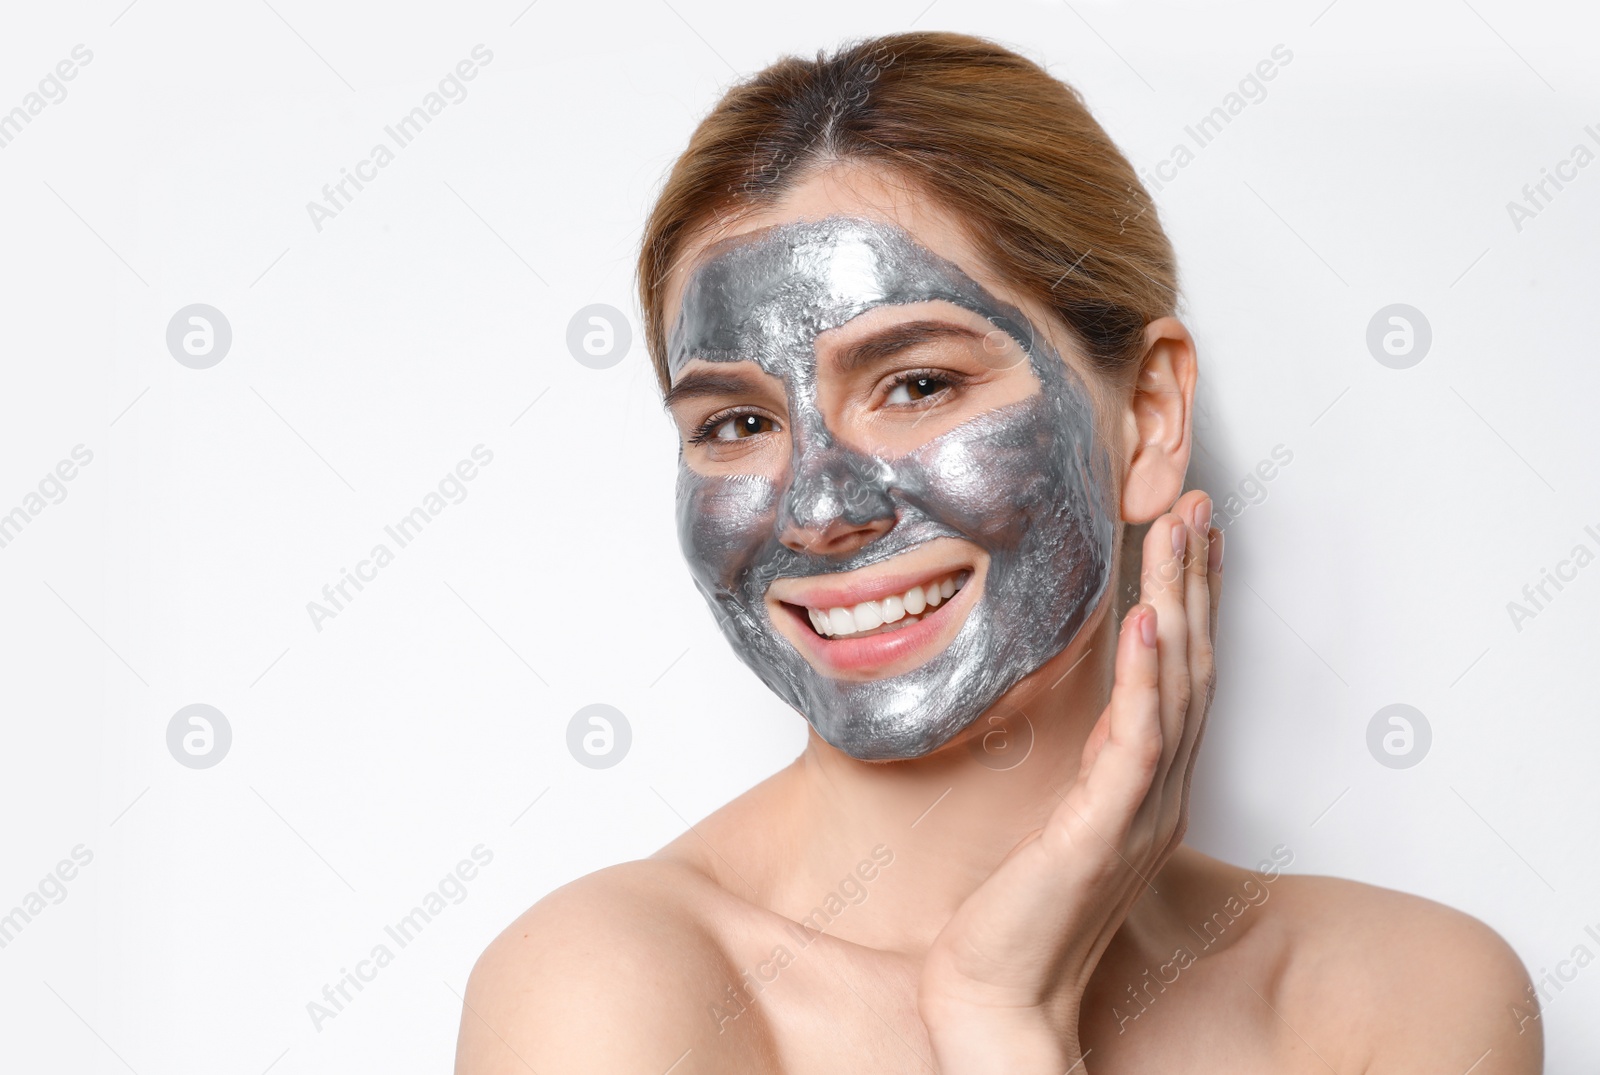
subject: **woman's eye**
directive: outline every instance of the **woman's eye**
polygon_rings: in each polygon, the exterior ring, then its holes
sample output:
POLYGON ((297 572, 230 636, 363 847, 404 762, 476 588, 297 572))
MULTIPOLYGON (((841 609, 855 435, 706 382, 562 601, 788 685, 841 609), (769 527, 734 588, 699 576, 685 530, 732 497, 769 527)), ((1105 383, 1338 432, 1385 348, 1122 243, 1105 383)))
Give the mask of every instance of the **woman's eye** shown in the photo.
POLYGON ((771 419, 756 414, 747 414, 733 417, 718 424, 710 433, 709 439, 726 441, 746 438, 776 429, 775 424, 771 419))
POLYGON ((894 386, 887 395, 886 402, 894 404, 903 404, 912 403, 928 398, 949 387, 950 382, 936 377, 928 376, 921 376, 911 378, 894 386))

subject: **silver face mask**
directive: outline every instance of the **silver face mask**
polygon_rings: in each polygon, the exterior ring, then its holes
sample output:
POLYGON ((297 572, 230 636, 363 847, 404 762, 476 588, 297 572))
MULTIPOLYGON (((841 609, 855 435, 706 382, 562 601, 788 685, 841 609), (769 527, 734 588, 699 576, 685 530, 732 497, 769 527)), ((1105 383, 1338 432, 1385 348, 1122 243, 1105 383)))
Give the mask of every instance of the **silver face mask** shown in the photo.
POLYGON ((680 541, 697 584, 738 656, 836 748, 862 760, 908 759, 929 753, 959 733, 1021 679, 1068 646, 1107 589, 1114 531, 1105 500, 1112 470, 1095 442, 1090 399, 1081 380, 1018 308, 999 300, 950 261, 923 247, 894 223, 839 215, 780 225, 715 243, 689 280, 668 343, 668 364, 674 379, 692 357, 713 362, 751 361, 784 383, 791 459, 785 477, 698 475, 681 457, 676 496, 680 541), (1032 396, 971 418, 903 455, 883 457, 849 449, 829 429, 818 406, 816 337, 873 307, 942 299, 980 315, 1021 345, 1041 386, 1032 396), (846 572, 880 563, 941 536, 968 541, 990 554, 982 589, 951 644, 932 659, 902 674, 865 682, 844 681, 819 673, 771 622, 764 596, 774 579, 846 572), (857 526, 875 520, 893 520, 890 529, 852 553, 830 557, 791 549, 778 540, 786 524, 821 529, 839 518, 857 526))

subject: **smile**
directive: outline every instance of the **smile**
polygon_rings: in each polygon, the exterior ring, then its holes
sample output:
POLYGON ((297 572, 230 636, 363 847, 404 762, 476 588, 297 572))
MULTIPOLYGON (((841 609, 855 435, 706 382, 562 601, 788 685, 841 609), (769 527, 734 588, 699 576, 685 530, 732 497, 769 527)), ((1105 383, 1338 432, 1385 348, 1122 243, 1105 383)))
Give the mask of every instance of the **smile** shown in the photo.
POLYGON ((779 579, 767 596, 774 626, 819 673, 836 679, 863 682, 900 675, 935 658, 950 645, 982 593, 988 558, 967 559, 972 550, 941 542, 882 568, 867 572, 779 579))
POLYGON ((961 590, 971 576, 970 571, 961 570, 880 600, 864 601, 851 607, 837 606, 826 608, 803 606, 814 629, 821 636, 831 638, 856 638, 895 631, 919 622, 926 611, 935 608, 961 590))

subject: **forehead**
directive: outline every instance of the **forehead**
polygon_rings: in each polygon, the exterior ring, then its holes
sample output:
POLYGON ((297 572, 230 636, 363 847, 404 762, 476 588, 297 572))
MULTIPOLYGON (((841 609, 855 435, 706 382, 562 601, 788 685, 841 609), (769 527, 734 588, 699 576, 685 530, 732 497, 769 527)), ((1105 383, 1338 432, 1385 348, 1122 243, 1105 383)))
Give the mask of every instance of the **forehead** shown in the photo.
POLYGON ((745 333, 770 336, 779 330, 809 338, 871 305, 943 297, 971 309, 990 303, 1019 310, 1051 338, 1060 352, 1067 353, 1047 313, 1007 284, 984 261, 959 220, 921 191, 893 183, 884 173, 859 166, 838 165, 799 184, 777 205, 699 230, 682 248, 667 281, 663 311, 668 337, 668 364, 675 376, 683 360, 674 354, 673 337, 682 319, 700 336, 719 327, 723 334, 761 310, 787 309, 789 317, 750 320, 745 333), (802 308, 813 321, 810 325, 797 324, 793 314, 802 308), (769 242, 780 233, 799 242, 769 242), (681 319, 686 302, 693 317, 681 319))
MULTIPOLYGON (((921 245, 955 262, 978 279, 978 254, 955 217, 921 191, 897 181, 884 170, 853 163, 841 163, 821 169, 792 188, 775 206, 737 214, 697 230, 678 250, 665 292, 667 323, 675 319, 686 280, 707 257, 708 249, 725 240, 789 222, 818 219, 837 214, 892 223, 906 230, 921 245)), ((991 280, 981 279, 987 287, 991 280)))
POLYGON ((692 357, 716 361, 753 360, 764 366, 808 355, 818 334, 845 324, 873 307, 942 300, 982 316, 1031 347, 1034 329, 1020 309, 997 298, 954 263, 920 245, 905 231, 892 223, 836 214, 819 220, 793 221, 724 240, 709 249, 707 258, 693 273, 684 291, 680 313, 668 336, 668 366, 676 372, 692 357))

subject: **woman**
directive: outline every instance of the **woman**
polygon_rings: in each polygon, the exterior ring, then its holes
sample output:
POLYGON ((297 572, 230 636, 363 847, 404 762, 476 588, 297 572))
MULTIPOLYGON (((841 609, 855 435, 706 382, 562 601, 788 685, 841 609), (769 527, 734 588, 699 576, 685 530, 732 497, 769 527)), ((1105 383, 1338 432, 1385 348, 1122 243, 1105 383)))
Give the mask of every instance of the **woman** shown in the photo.
POLYGON ((646 860, 605 869, 549 894, 495 940, 472 972, 462 1023, 457 1072, 865 1072, 1270 1071, 1523 1073, 1540 1071, 1542 1047, 1525 969, 1503 939, 1474 918, 1423 899, 1338 879, 1282 874, 1293 852, 1268 848, 1252 870, 1183 847, 1189 782, 1209 703, 1223 545, 1204 492, 1184 491, 1197 369, 1194 341, 1175 316, 1175 258, 1135 172, 1071 90, 1017 53, 963 34, 912 33, 865 41, 813 62, 787 58, 732 89, 700 126, 667 181, 642 237, 640 292, 649 347, 681 440, 678 498, 682 549, 735 652, 811 724, 802 756, 646 860))

